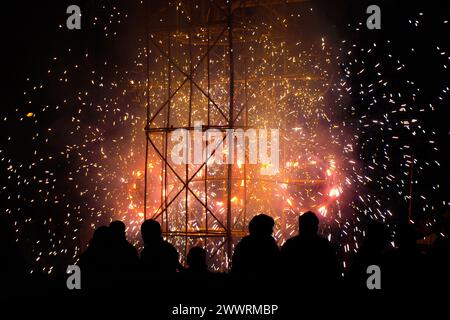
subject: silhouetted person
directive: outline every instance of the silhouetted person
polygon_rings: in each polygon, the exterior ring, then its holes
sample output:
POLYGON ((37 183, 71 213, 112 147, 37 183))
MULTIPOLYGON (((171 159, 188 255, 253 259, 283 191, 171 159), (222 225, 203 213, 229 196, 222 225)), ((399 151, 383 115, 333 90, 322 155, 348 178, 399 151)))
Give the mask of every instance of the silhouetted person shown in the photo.
POLYGON ((26 282, 28 269, 24 258, 16 242, 14 232, 9 221, 5 218, 1 218, 0 221, 0 298, 3 297, 12 296, 18 294, 23 294, 24 286, 26 282))
POLYGON ((339 269, 336 251, 330 242, 326 239, 318 235, 319 220, 315 213, 308 211, 299 217, 299 235, 286 241, 281 250, 283 265, 283 273, 285 273, 285 278, 286 284, 294 285, 295 288, 305 291, 328 289, 333 289, 337 284, 339 277, 339 269))
POLYGON ((192 293, 194 290, 197 293, 202 291, 206 285, 210 284, 212 280, 212 273, 209 272, 207 264, 207 255, 206 250, 198 246, 193 246, 189 251, 186 259, 188 267, 184 271, 182 274, 182 278, 184 281, 184 286, 189 287, 192 293))
POLYGON ((135 247, 126 240, 126 225, 121 221, 114 221, 110 223, 109 227, 111 235, 112 245, 112 261, 113 265, 112 267, 114 274, 116 286, 117 290, 133 290, 137 284, 136 278, 139 276, 136 273, 138 267, 139 259, 138 253, 135 247))
POLYGON ((250 281, 263 281, 275 275, 279 269, 280 257, 279 249, 274 238, 272 236, 274 224, 273 218, 263 213, 252 218, 249 224, 249 235, 244 237, 236 246, 232 260, 232 274, 250 281))
POLYGON ((138 263, 139 259, 137 250, 132 244, 127 241, 126 236, 126 228, 125 224, 121 221, 112 221, 109 227, 110 229, 112 240, 114 260, 115 265, 117 266, 119 270, 129 270, 138 263))
POLYGON ((108 287, 113 285, 113 280, 110 279, 113 271, 113 248, 111 230, 106 226, 100 226, 95 230, 92 238, 89 243, 88 248, 80 255, 80 266, 82 273, 82 287, 89 289, 107 289, 108 287))
POLYGON ((382 271, 384 286, 387 290, 406 291, 417 291, 423 287, 424 281, 424 258, 417 245, 418 235, 412 224, 401 224, 396 229, 395 238, 396 248, 387 254, 387 259, 386 272, 382 271))
MULTIPOLYGON (((379 266, 382 273, 386 268, 386 262, 389 246, 389 234, 386 226, 382 223, 372 220, 368 224, 365 238, 358 253, 354 255, 350 266, 349 275, 349 283, 352 289, 367 291, 367 278, 368 280, 367 268, 371 265, 379 266)), ((383 289, 383 279, 381 282, 381 286, 383 289)))
POLYGON ((206 250, 201 247, 197 246, 195 246, 190 249, 187 256, 187 261, 188 267, 186 270, 186 272, 194 274, 205 274, 209 272, 208 270, 207 263, 207 255, 206 250))
POLYGON ((180 269, 179 256, 175 247, 163 239, 160 224, 156 221, 148 218, 141 226, 141 234, 144 241, 144 248, 141 253, 141 263, 143 266, 145 271, 152 272, 156 272, 156 275, 163 273, 167 274, 174 273, 180 269))

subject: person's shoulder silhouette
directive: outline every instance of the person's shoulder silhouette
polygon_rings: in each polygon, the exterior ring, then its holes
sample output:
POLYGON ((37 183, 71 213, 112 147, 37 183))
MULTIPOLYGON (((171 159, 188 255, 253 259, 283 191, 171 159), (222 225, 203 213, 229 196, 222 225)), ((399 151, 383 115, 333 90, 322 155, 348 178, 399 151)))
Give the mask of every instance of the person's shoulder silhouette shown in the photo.
POLYGON ((106 226, 100 226, 95 230, 92 238, 86 250, 81 254, 79 264, 83 274, 82 281, 82 287, 88 290, 108 290, 113 284, 110 280, 111 272, 113 272, 114 260, 113 258, 112 243, 110 228, 106 226))
POLYGON ((315 213, 309 211, 302 214, 299 218, 299 235, 287 240, 283 246, 281 251, 284 271, 286 272, 287 280, 300 284, 304 287, 310 289, 314 288, 318 290, 323 289, 325 286, 329 288, 335 285, 339 277, 339 268, 336 251, 334 247, 329 241, 318 234, 319 224, 319 219, 315 213))
POLYGON ((127 241, 126 236, 126 228, 125 224, 121 221, 116 220, 110 223, 109 225, 112 241, 114 259, 117 267, 122 268, 127 268, 134 265, 138 263, 138 253, 135 247, 131 243, 127 241))
POLYGON ((282 249, 283 254, 291 258, 299 258, 298 254, 300 249, 304 253, 310 252, 312 254, 316 254, 318 249, 325 250, 329 250, 333 248, 330 242, 326 239, 322 237, 318 234, 319 220, 316 214, 311 211, 308 211, 301 215, 298 220, 299 222, 299 233, 298 235, 287 240, 282 249))
POLYGON ((196 274, 206 274, 210 271, 208 271, 207 262, 207 255, 206 250, 201 247, 197 246, 193 246, 189 251, 187 257, 187 263, 188 267, 185 272, 196 274))
POLYGON ((279 264, 279 249, 274 238, 272 237, 273 229, 275 224, 273 218, 264 214, 259 214, 252 218, 249 224, 249 235, 244 237, 236 246, 232 260, 232 273, 239 276, 259 278, 262 276, 274 275, 278 270, 279 264))
POLYGON ((95 230, 92 238, 89 243, 88 248, 81 254, 80 259, 80 265, 87 268, 92 269, 98 269, 100 270, 105 267, 109 268, 111 266, 112 258, 111 254, 112 242, 111 235, 109 227, 105 226, 100 226, 95 230))
POLYGON ((144 243, 144 248, 142 251, 140 260, 142 264, 148 271, 152 271, 166 273, 175 273, 179 268, 179 256, 177 251, 173 245, 163 239, 160 224, 156 220, 148 219, 143 222, 141 226, 141 233, 144 243))

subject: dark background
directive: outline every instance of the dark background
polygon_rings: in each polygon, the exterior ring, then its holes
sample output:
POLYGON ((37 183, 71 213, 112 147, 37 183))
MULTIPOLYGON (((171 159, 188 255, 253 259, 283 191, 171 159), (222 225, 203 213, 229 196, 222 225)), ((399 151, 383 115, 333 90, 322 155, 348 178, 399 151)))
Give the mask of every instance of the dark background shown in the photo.
MULTIPOLYGON (((136 45, 136 41, 144 32, 141 22, 143 18, 138 1, 47 1, 9 1, 2 4, 1 28, 2 74, 2 100, 0 114, 0 147, 13 161, 22 162, 39 146, 31 139, 37 131, 52 125, 65 116, 63 111, 48 113, 35 125, 11 120, 23 117, 27 99, 23 95, 24 87, 28 91, 31 83, 38 83, 46 79, 51 57, 65 55, 68 47, 72 49, 72 54, 65 58, 65 63, 78 63, 85 52, 90 54, 89 67, 94 69, 102 66, 105 54, 110 61, 119 64, 124 70, 132 65, 132 57, 127 56, 127 49, 136 45), (109 20, 108 9, 116 5, 127 12, 129 16, 121 25, 119 41, 113 41, 113 37, 105 38, 103 28, 86 24, 95 16, 104 23, 109 20), (82 11, 82 30, 69 31, 65 26, 66 9, 69 4, 78 4, 82 11), (9 121, 2 121, 5 116, 9 121)), ((449 71, 443 68, 434 48, 438 42, 442 51, 449 53, 450 23, 443 25, 441 21, 450 19, 450 5, 448 1, 424 1, 415 3, 410 1, 332 1, 321 0, 313 2, 328 23, 323 30, 333 29, 339 37, 348 39, 359 47, 368 47, 374 42, 378 43, 380 52, 389 49, 383 47, 384 40, 389 39, 393 42, 388 46, 394 56, 401 55, 403 62, 409 66, 406 73, 384 72, 384 78, 394 84, 405 77, 412 79, 423 91, 421 95, 422 102, 432 101, 436 111, 409 115, 420 119, 425 129, 436 131, 435 144, 439 151, 431 153, 427 137, 419 136, 414 138, 399 131, 400 143, 413 146, 415 156, 422 161, 439 161, 440 167, 433 166, 421 172, 414 190, 417 195, 424 193, 433 196, 425 200, 433 204, 431 211, 440 211, 444 201, 449 201, 450 181, 449 151, 450 129, 448 118, 449 100, 440 91, 449 84, 449 71), (366 9, 369 4, 378 4, 382 10, 382 30, 370 31, 363 24, 360 31, 355 32, 354 24, 366 20, 366 9), (413 29, 407 20, 418 16, 419 11, 424 13, 420 28, 413 29), (407 56, 405 48, 415 47, 416 54, 407 56), (430 190, 431 186, 438 184, 442 187, 437 190, 430 190), (443 100, 432 100, 442 94, 443 100)), ((59 209, 55 204, 42 205, 29 203, 26 199, 16 199, 15 194, 30 195, 36 192, 31 186, 19 185, 11 172, 5 169, 11 164, 2 159, 0 163, 0 209, 19 208, 38 219, 44 212, 53 212, 59 209)), ((45 90, 33 104, 52 104, 62 100, 69 93, 59 90, 45 90)), ((47 228, 38 223, 29 226, 29 239, 44 239, 41 244, 44 248, 47 228)), ((370 159, 382 141, 379 136, 361 151, 363 158, 370 159)), ((385 194, 379 194, 381 198, 392 197, 392 206, 399 212, 406 212, 405 205, 393 196, 393 190, 385 190, 385 194)), ((56 175, 64 176, 70 164, 56 160, 53 164, 56 175)), ((368 72, 354 79, 355 83, 371 83, 372 75, 368 72)), ((83 205, 83 199, 75 197, 66 201, 83 205)), ((378 58, 362 56, 368 65, 378 58)), ((417 197, 415 205, 422 208, 424 200, 417 197)), ((77 87, 77 79, 72 79, 73 91, 82 89, 77 87)), ((386 110, 374 109, 372 113, 376 116, 386 110)), ((355 96, 352 104, 358 104, 361 97, 355 96)), ((42 175, 38 168, 29 174, 42 175)), ((403 158, 392 159, 393 163, 401 163, 403 158)), ((67 231, 62 227, 54 231, 63 233, 67 231)), ((359 112, 367 114, 366 110, 356 110, 356 119, 359 112)), ((50 144, 41 148, 49 148, 48 153, 52 152, 50 144)), ((352 57, 358 59, 357 49, 352 57)), ((377 175, 382 176, 385 172, 379 171, 377 175)), ((57 64, 53 68, 65 68, 57 64)), ((61 183, 60 188, 67 187, 61 183)))

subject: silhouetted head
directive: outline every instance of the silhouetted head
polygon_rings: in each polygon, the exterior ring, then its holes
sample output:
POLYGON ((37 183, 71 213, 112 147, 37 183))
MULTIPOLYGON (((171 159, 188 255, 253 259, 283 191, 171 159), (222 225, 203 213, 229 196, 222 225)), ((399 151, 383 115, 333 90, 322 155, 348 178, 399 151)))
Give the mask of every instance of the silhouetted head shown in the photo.
POLYGON ((206 250, 201 247, 195 246, 190 249, 187 256, 187 263, 189 267, 193 270, 206 270, 207 268, 206 259, 207 253, 206 255, 206 250))
POLYGON ((111 241, 111 233, 109 227, 105 226, 100 226, 95 230, 92 238, 90 242, 90 245, 96 246, 100 246, 105 247, 109 245, 111 241))
POLYGON ((121 221, 118 220, 111 222, 109 226, 111 233, 112 236, 114 240, 121 241, 126 239, 126 235, 125 230, 126 232, 126 227, 124 223, 121 221))
POLYGON ((399 249, 412 249, 416 247, 416 245, 417 235, 415 230, 412 225, 408 224, 402 224, 397 227, 396 231, 396 235, 395 237, 396 243, 399 249))
POLYGON ((315 213, 311 211, 307 211, 299 217, 299 231, 300 235, 305 236, 316 235, 318 231, 319 221, 318 217, 315 213))
POLYGON ((388 243, 389 239, 389 233, 386 227, 383 223, 373 220, 368 222, 367 230, 367 234, 365 244, 369 247, 376 250, 381 250, 385 249, 388 243))
POLYGON ((151 242, 160 240, 162 235, 160 223, 157 221, 152 219, 148 219, 143 222, 141 226, 141 234, 145 244, 151 243, 151 242))
POLYGON ((249 224, 249 231, 250 235, 255 236, 268 236, 272 235, 275 223, 273 218, 267 215, 263 214, 259 214, 259 215, 254 216, 251 220, 249 224))

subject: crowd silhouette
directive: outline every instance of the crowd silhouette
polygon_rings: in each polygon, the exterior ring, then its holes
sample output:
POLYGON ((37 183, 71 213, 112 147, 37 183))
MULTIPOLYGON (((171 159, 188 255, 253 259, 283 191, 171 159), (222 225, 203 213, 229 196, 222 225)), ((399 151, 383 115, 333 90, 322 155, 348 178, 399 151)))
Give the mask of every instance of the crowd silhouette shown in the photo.
MULTIPOLYGON (((244 295, 269 296, 275 292, 278 299, 293 298, 292 294, 282 295, 293 289, 303 293, 334 292, 341 290, 364 294, 374 294, 367 286, 367 266, 376 265, 382 272, 382 292, 422 292, 448 285, 450 265, 449 218, 448 213, 443 214, 432 244, 426 252, 417 244, 421 236, 412 224, 398 224, 393 238, 383 223, 372 221, 368 222, 363 243, 351 260, 347 270, 343 270, 336 248, 330 241, 319 234, 319 217, 310 210, 298 217, 298 235, 287 240, 280 249, 273 236, 274 218, 261 213, 252 218, 248 226, 248 235, 242 238, 235 246, 229 273, 216 273, 208 269, 208 252, 202 246, 194 246, 189 250, 184 266, 175 247, 163 237, 159 222, 150 219, 142 222, 141 231, 144 247, 140 253, 126 238, 126 225, 120 221, 112 221, 109 226, 100 226, 95 230, 87 248, 81 255, 79 261, 82 277, 82 293, 134 292, 139 289, 159 296, 174 297, 185 289, 192 294, 187 296, 194 301, 200 298, 209 299, 212 288, 230 288, 235 296, 244 295)), ((1 296, 17 296, 24 292, 39 292, 39 286, 44 284, 45 280, 30 276, 29 268, 19 249, 11 225, 5 218, 0 223, 0 258, 1 296)), ((64 289, 63 276, 53 288, 64 289)))

